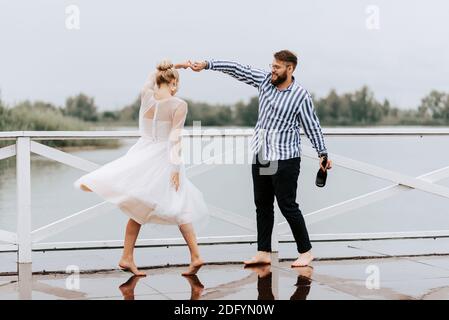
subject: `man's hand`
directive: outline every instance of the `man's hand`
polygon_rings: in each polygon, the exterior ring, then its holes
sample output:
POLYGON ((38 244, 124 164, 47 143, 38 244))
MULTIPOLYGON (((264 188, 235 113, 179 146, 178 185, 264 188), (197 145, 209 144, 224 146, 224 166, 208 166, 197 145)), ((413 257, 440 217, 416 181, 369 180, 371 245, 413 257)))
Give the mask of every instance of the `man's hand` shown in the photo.
POLYGON ((192 63, 189 59, 188 61, 183 62, 176 64, 175 63, 175 68, 178 69, 182 68, 183 69, 191 68, 192 67, 192 63))
POLYGON ((173 186, 174 186, 176 191, 178 191, 179 187, 179 172, 173 172, 171 175, 171 182, 173 186))
POLYGON ((326 167, 323 167, 323 164, 324 156, 322 156, 319 161, 321 170, 324 171, 325 171, 332 168, 332 161, 328 159, 327 162, 326 167))
POLYGON ((194 62, 191 67, 192 70, 197 72, 201 71, 206 68, 207 64, 207 62, 205 61, 202 61, 198 62, 194 62))

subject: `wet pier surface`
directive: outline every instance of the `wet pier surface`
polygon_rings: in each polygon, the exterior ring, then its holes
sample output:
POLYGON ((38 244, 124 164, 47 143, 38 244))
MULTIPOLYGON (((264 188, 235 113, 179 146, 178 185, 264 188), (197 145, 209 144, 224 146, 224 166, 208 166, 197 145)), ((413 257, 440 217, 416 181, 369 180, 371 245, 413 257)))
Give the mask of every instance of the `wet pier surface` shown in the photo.
POLYGON ((187 249, 183 247, 161 248, 139 248, 136 252, 136 261, 147 273, 147 277, 133 277, 130 273, 118 270, 116 266, 121 250, 96 250, 37 252, 33 253, 33 265, 20 266, 20 277, 16 274, 15 253, 0 253, 0 260, 0 299, 139 299, 162 300, 168 299, 183 300, 195 299, 264 300, 276 299, 289 300, 348 299, 449 299, 449 239, 422 239, 416 240, 366 241, 346 243, 314 243, 314 252, 317 258, 310 267, 292 268, 291 263, 295 257, 294 244, 281 244, 279 254, 273 254, 273 262, 271 266, 244 267, 241 261, 253 253, 256 247, 248 245, 204 246, 202 255, 208 263, 199 270, 197 276, 185 277, 180 274, 187 268, 182 264, 188 261, 187 249))

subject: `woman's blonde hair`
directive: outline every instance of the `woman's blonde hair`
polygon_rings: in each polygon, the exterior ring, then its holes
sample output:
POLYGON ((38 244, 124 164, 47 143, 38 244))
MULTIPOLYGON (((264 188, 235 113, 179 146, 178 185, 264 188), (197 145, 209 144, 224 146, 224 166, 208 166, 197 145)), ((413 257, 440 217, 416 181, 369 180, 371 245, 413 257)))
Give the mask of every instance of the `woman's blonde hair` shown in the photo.
POLYGON ((158 88, 161 84, 165 83, 168 84, 173 80, 179 81, 179 74, 177 70, 175 69, 173 64, 168 60, 164 60, 157 65, 157 70, 156 81, 158 88))

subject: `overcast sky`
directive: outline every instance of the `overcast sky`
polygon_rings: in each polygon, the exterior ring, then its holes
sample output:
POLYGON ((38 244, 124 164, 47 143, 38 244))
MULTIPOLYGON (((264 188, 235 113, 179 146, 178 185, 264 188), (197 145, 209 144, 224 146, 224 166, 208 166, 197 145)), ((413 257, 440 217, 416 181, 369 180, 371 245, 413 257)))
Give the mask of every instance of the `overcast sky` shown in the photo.
MULTIPOLYGON (((268 68, 273 52, 286 48, 293 50, 299 55, 300 65, 295 74, 300 83, 317 96, 326 95, 333 87, 340 93, 355 90, 366 84, 372 89, 378 99, 388 98, 396 106, 405 108, 418 106, 421 98, 433 89, 449 92, 449 1, 441 0, 381 0, 261 1, 228 0, 224 1, 197 1, 175 0, 166 1, 26 0, 0 0, 0 87, 3 100, 10 104, 26 99, 43 100, 62 105, 68 96, 83 92, 93 97, 101 110, 120 108, 134 100, 148 74, 161 59, 168 58, 175 62, 187 59, 229 59, 261 68, 268 68), (75 4, 80 10, 79 30, 66 28, 67 13, 65 8, 75 4)), ((256 89, 238 82, 226 75, 211 71, 196 73, 181 70, 180 97, 214 103, 234 103, 257 94, 256 89)))

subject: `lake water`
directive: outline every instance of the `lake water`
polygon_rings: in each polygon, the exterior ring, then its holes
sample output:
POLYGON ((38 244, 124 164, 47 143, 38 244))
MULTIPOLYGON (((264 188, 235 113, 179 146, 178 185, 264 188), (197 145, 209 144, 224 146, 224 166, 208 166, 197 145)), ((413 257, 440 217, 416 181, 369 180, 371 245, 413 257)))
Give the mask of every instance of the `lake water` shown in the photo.
MULTIPOLYGON (((444 198, 419 191, 411 190, 387 199, 308 226, 310 233, 368 232, 443 230, 449 230, 449 199, 444 198)), ((329 152, 372 164, 412 176, 418 176, 444 167, 449 166, 449 137, 430 137, 327 137, 326 141, 329 152)), ((32 227, 35 229, 104 201, 94 194, 82 192, 73 188, 73 182, 85 172, 33 154, 31 166, 32 200, 32 227)), ((303 157, 301 164, 298 193, 298 201, 303 214, 391 185, 393 183, 336 166, 329 173, 326 188, 317 188, 314 183, 319 161, 303 157)), ((215 166, 209 170, 191 178, 192 182, 202 191, 208 204, 255 220, 250 164, 245 164, 226 164, 215 166)), ((74 227, 44 241, 77 241, 122 239, 127 218, 119 209, 111 207, 110 211, 106 214, 74 227)), ((0 172, 0 229, 15 231, 16 225, 16 178, 15 157, 2 161, 0 172)), ((68 152, 100 164, 104 164, 123 155, 137 139, 122 139, 122 146, 116 149, 78 150, 68 152)), ((198 231, 199 236, 221 236, 250 234, 249 231, 213 218, 207 226, 198 231)), ((156 227, 147 224, 142 230, 140 238, 180 237, 177 227, 156 227)), ((449 178, 437 183, 449 187, 449 178)), ((302 143, 311 145, 304 136, 302 143)), ((120 128, 120 130, 135 130, 135 128, 120 128)), ((183 143, 189 145, 186 137, 183 143)), ((186 152, 186 156, 192 157, 193 155, 186 152)))

